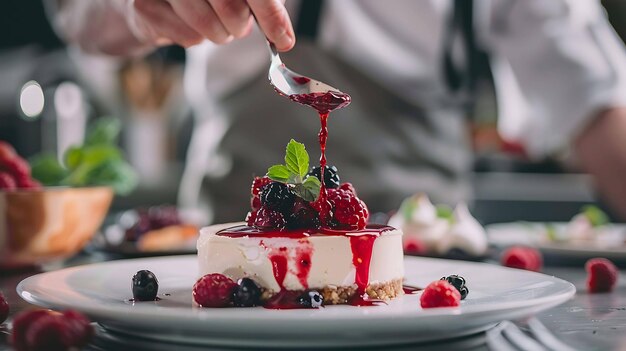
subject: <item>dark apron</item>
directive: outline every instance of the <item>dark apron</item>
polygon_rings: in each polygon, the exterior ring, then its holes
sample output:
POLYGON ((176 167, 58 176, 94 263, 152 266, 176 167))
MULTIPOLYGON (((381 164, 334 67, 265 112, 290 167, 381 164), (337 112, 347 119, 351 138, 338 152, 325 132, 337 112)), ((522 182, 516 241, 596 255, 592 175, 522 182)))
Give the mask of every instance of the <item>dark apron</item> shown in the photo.
MULTIPOLYGON (((387 212, 397 209, 403 199, 411 194, 421 192, 427 193, 435 202, 455 203, 470 197, 469 174, 471 159, 467 130, 462 108, 447 96, 444 89, 434 93, 430 83, 422 101, 410 100, 390 91, 373 80, 366 73, 355 69, 338 57, 315 46, 310 34, 299 27, 298 43, 292 51, 282 56, 284 62, 293 70, 328 83, 352 95, 352 102, 348 107, 332 113, 329 119, 329 133, 327 156, 329 164, 338 166, 341 181, 353 183, 359 195, 367 204, 371 212, 387 212)), ((265 70, 220 101, 221 107, 229 120, 229 127, 219 145, 219 154, 228 158, 232 166, 227 175, 216 177, 207 174, 202 183, 202 195, 214 212, 214 223, 243 220, 249 208, 250 187, 254 175, 263 176, 269 166, 283 162, 285 147, 291 138, 304 143, 311 157, 311 166, 316 165, 319 157, 319 147, 317 136, 320 126, 319 118, 314 110, 291 102, 277 94, 269 84, 265 70)))

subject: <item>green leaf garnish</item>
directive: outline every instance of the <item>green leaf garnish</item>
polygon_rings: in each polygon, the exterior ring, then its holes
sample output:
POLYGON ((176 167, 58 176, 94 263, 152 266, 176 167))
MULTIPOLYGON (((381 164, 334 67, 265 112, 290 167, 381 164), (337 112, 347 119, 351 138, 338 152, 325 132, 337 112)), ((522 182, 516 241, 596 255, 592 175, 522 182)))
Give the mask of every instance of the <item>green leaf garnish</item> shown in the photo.
POLYGON ((309 164, 309 156, 303 144, 291 139, 286 148, 285 165, 274 165, 269 168, 267 172, 267 176, 274 181, 290 185, 291 192, 308 202, 316 201, 319 195, 321 184, 318 178, 314 176, 308 176, 309 164))
POLYGON ((285 163, 290 172, 299 175, 303 179, 307 175, 309 168, 309 156, 305 148, 304 144, 296 142, 294 139, 291 139, 287 146, 286 150, 285 163))
POLYGON ((610 222, 608 217, 606 213, 596 206, 592 205, 587 205, 582 208, 582 212, 588 219, 593 227, 596 227, 608 224, 610 222))
POLYGON ((272 166, 268 169, 267 176, 271 179, 275 181, 283 183, 287 183, 288 182, 291 175, 291 173, 288 168, 284 165, 275 165, 273 166, 272 166))

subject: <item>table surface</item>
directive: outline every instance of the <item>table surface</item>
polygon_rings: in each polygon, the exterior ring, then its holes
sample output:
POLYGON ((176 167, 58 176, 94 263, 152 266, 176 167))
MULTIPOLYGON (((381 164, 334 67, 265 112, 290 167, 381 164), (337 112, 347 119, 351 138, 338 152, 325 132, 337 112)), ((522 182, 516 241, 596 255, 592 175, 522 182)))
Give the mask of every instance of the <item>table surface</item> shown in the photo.
MULTIPOLYGON (((546 311, 538 315, 538 319, 563 341, 581 350, 626 350, 626 276, 621 274, 617 288, 613 293, 597 294, 587 294, 585 287, 586 275, 582 265, 567 267, 548 266, 544 268, 544 273, 570 281, 576 286, 578 292, 573 299, 561 305, 546 311)), ((25 302, 17 295, 15 288, 21 280, 38 272, 33 270, 9 274, 0 272, 0 289, 7 297, 11 310, 11 316, 21 311, 35 307, 25 302)), ((436 350, 489 350, 483 333, 473 336, 448 342, 428 345, 409 345, 393 348, 399 350, 431 349, 436 350)), ((107 338, 105 333, 98 332, 99 336, 95 339, 95 343, 89 346, 87 350, 117 350, 124 346, 107 338)), ((65 263, 66 266, 96 262, 111 259, 107 256, 98 254, 91 254, 78 257, 65 263)), ((0 327, 0 351, 11 350, 7 341, 8 331, 5 325, 0 327)))

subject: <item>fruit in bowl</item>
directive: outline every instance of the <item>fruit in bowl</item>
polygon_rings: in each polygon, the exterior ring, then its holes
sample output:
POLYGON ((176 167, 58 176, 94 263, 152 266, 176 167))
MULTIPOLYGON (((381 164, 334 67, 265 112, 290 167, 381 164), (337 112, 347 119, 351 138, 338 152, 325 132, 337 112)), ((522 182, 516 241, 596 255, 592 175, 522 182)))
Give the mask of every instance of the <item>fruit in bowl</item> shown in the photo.
POLYGON ((119 133, 119 123, 104 119, 100 119, 87 136, 83 145, 70 147, 64 155, 62 164, 53 155, 42 155, 35 158, 30 164, 16 153, 9 143, 0 141, 0 268, 7 269, 36 264, 67 258, 81 250, 97 231, 107 213, 115 193, 127 193, 136 185, 136 177, 133 170, 124 160, 120 151, 114 143, 119 133))

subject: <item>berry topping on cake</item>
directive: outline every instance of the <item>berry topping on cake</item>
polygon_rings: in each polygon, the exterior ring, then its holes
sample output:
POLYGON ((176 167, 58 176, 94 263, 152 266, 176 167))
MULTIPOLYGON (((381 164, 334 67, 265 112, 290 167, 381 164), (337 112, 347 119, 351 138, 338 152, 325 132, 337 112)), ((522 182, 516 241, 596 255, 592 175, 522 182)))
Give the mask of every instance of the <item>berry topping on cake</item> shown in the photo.
POLYGON ((508 249, 503 253, 501 260, 502 265, 508 267, 528 270, 533 271, 540 271, 543 265, 543 261, 541 253, 535 249, 521 246, 516 246, 508 249))
POLYGON ((132 291, 134 300, 139 301, 151 301, 155 300, 158 292, 158 281, 155 275, 151 271, 147 270, 139 270, 132 278, 132 291))
POLYGON ((292 209, 295 200, 295 196, 286 184, 276 182, 272 182, 262 188, 260 194, 261 206, 267 208, 267 209, 284 213, 292 209))
POLYGON ((9 173, 5 172, 0 172, 0 189, 9 190, 13 190, 17 188, 17 184, 15 180, 9 173))
POLYGON ((339 228, 362 229, 365 227, 369 218, 369 212, 367 207, 363 201, 358 198, 355 194, 349 191, 340 189, 328 190, 328 200, 331 204, 333 212, 333 219, 339 228))
POLYGON ((302 306, 306 308, 319 308, 323 306, 324 300, 323 296, 317 291, 311 290, 312 291, 307 291, 298 297, 298 303, 302 306))
POLYGON ((256 214, 254 221, 254 226, 261 229, 276 229, 281 230, 286 229, 287 223, 284 216, 281 212, 275 211, 262 207, 256 214))
POLYGON ((587 289, 589 293, 596 293, 611 292, 616 285, 618 277, 618 272, 617 268, 610 260, 603 258, 594 258, 587 261, 585 265, 585 269, 587 272, 587 289))
POLYGON ((238 285, 229 278, 221 274, 214 273, 212 274, 208 274, 202 277, 194 284, 192 293, 195 303, 202 307, 226 307, 230 305, 233 294, 238 287, 238 285))
MULTIPOLYGON (((324 184, 326 188, 331 189, 339 188, 341 183, 340 182, 340 178, 338 174, 338 170, 336 166, 326 166, 324 169, 324 184)), ((313 176, 320 180, 321 180, 321 168, 318 166, 314 166, 309 173, 309 176, 313 176)))
POLYGON ((461 295, 457 289, 451 284, 444 280, 441 280, 430 283, 425 289, 420 297, 420 303, 422 308, 452 307, 456 307, 460 305, 461 295))
POLYGON ((466 279, 458 275, 451 275, 446 277, 443 277, 439 280, 444 281, 446 281, 452 285, 458 290, 461 295, 461 300, 465 299, 469 293, 469 290, 466 285, 466 279))
POLYGON ((260 286, 253 280, 249 278, 242 278, 237 282, 237 286, 232 296, 233 302, 236 307, 250 307, 257 306, 261 304, 261 296, 262 292, 260 286))
POLYGON ((9 313, 9 305, 1 291, 0 293, 0 324, 4 322, 8 317, 9 313))
POLYGON ((289 229, 307 229, 318 228, 320 227, 320 223, 318 211, 308 202, 301 199, 297 199, 294 204, 292 212, 289 216, 287 220, 287 225, 289 229))
POLYGON ((252 184, 251 189, 251 195, 254 196, 259 196, 262 188, 272 182, 272 180, 266 176, 262 177, 255 177, 252 184))

